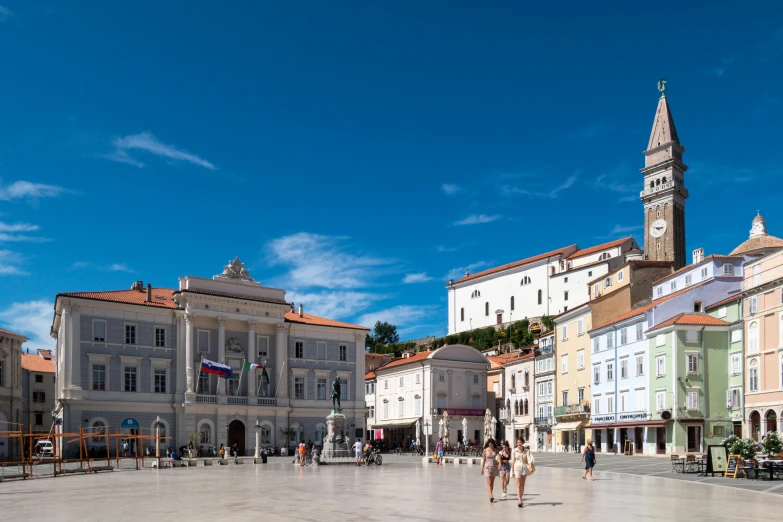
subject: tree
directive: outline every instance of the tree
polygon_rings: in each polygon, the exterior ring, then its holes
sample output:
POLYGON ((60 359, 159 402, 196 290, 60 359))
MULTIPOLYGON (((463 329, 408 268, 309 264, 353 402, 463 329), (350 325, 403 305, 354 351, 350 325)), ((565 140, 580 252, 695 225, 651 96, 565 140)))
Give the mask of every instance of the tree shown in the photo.
POLYGON ((546 332, 550 331, 554 329, 554 322, 550 316, 546 315, 545 315, 541 317, 541 323, 543 324, 544 328, 544 332, 546 332))
POLYGON ((387 345, 394 344, 399 342, 399 335, 395 326, 387 322, 377 321, 374 327, 373 335, 372 336, 374 345, 380 344, 387 345))

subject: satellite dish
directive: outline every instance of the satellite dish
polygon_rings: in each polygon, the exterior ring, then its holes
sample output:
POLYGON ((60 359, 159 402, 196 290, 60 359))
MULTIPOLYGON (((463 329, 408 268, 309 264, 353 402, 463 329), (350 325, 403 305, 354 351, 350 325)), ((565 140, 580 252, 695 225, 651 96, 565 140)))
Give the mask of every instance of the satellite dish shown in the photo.
POLYGON ((661 414, 661 418, 665 420, 667 420, 671 419, 672 415, 670 411, 666 410, 668 411, 663 411, 661 414))

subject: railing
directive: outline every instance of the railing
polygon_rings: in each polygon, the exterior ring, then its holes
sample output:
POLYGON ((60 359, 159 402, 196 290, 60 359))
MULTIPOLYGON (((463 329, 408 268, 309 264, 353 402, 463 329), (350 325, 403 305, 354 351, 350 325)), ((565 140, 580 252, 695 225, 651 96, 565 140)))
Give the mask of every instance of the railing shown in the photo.
POLYGON ((575 404, 565 406, 555 407, 554 412, 554 416, 568 415, 584 413, 590 413, 590 406, 587 405, 575 404))
POLYGON ((507 408, 503 408, 499 410, 499 417, 501 421, 506 421, 510 420, 511 416, 511 410, 507 408))
POLYGON ((554 419, 550 416, 551 417, 535 417, 534 420, 534 424, 537 425, 551 425, 553 420, 554 419))
POLYGON ((516 388, 514 387, 510 387, 508 391, 509 391, 509 395, 514 395, 516 392, 516 388))
POLYGON ((760 272, 759 273, 748 276, 746 271, 746 277, 741 284, 741 290, 746 291, 771 282, 783 278, 783 264, 760 272))
POLYGON ((259 397, 256 399, 258 407, 259 406, 275 406, 276 404, 276 399, 274 398, 263 397, 259 397))
POLYGON ((248 403, 248 397, 236 396, 228 396, 227 399, 227 404, 234 405, 247 405, 248 403))
POLYGON ((646 189, 640 192, 640 197, 651 194, 674 187, 674 181, 668 181, 670 182, 660 184, 655 186, 656 187, 646 189))
POLYGON ((199 403, 216 404, 218 403, 218 399, 216 395, 204 395, 200 394, 196 396, 196 402, 199 403))

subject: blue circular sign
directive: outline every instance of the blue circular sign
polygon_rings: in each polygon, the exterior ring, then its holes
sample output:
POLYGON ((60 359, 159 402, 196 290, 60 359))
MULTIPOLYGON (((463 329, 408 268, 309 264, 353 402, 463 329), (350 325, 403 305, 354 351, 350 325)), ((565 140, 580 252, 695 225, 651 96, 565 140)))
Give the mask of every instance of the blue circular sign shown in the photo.
POLYGON ((120 428, 133 429, 140 429, 140 426, 137 420, 132 418, 127 418, 122 421, 120 428))

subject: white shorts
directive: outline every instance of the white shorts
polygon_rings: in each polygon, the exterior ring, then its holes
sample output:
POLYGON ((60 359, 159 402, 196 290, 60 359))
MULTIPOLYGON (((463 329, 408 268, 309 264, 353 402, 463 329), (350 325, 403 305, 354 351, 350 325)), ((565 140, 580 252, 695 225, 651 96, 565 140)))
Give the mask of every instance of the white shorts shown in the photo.
POLYGON ((356 459, 360 459, 362 455, 362 451, 360 450, 355 450, 355 457, 356 459))
POLYGON ((515 477, 519 477, 526 476, 527 474, 527 466, 526 466, 521 462, 518 461, 514 463, 514 473, 515 477))

